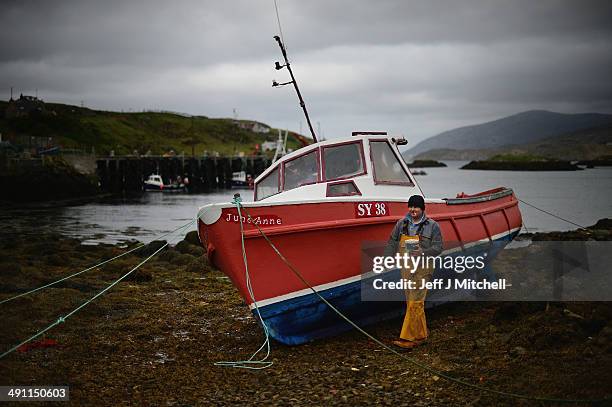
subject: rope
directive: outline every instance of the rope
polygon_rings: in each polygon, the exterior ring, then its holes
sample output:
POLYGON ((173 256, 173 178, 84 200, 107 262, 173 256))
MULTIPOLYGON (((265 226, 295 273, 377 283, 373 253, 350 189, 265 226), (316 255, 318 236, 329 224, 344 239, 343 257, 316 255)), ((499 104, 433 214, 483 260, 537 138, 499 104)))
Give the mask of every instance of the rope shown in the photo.
POLYGON ((64 281, 106 264, 135 251, 150 244, 154 241, 174 233, 181 229, 186 227, 190 225, 196 221, 194 219, 188 223, 172 231, 159 236, 153 239, 147 243, 138 245, 128 251, 116 256, 106 260, 93 266, 87 268, 83 270, 72 274, 65 277, 42 286, 28 291, 0 301, 0 305, 14 300, 21 297, 26 296, 64 281))
POLYGON ((529 230, 528 226, 527 226, 525 221, 523 217, 522 220, 522 226, 526 229, 524 230, 528 233, 530 233, 529 230))
POLYGON ((254 303, 257 315, 258 316, 264 331, 265 336, 265 340, 262 344, 251 356, 248 360, 234 361, 222 361, 214 363, 214 365, 218 366, 238 368, 254 370, 261 370, 273 365, 274 362, 266 361, 270 354, 270 347, 269 332, 267 327, 261 316, 254 294, 251 283, 248 267, 244 239, 244 232, 241 211, 241 199, 239 196, 235 196, 233 201, 236 205, 240 222, 241 243, 243 259, 245 270, 246 284, 251 299, 254 303), (266 353, 264 357, 259 360, 252 360, 266 347, 266 353))
MULTIPOLYGON (((307 282, 303 276, 284 256, 256 223, 252 222, 266 241, 281 259, 289 268, 302 282, 307 287, 338 315, 362 334, 382 347, 417 367, 443 378, 451 382, 480 391, 507 397, 536 401, 558 403, 592 403, 590 404, 612 401, 610 397, 598 400, 578 399, 566 399, 539 397, 520 394, 492 389, 467 382, 438 370, 426 364, 420 362, 403 354, 392 348, 367 332, 353 322, 321 295, 307 282)), ((243 206, 244 213, 252 220, 251 216, 243 206)))
POLYGON ((523 200, 517 198, 519 201, 533 208, 549 215, 556 218, 564 221, 568 223, 583 229, 586 229, 586 227, 578 224, 547 211, 543 209, 537 207, 523 200))
MULTIPOLYGON (((165 244, 129 271, 92 297, 84 302, 79 306, 64 316, 60 316, 57 320, 27 339, 14 346, 0 355, 0 359, 1 359, 13 352, 23 345, 39 337, 56 326, 64 322, 69 318, 93 301, 98 298, 139 268, 158 253, 166 247, 170 243, 166 242, 165 244)), ((194 222, 192 221, 175 231, 176 232, 191 225, 194 222)))

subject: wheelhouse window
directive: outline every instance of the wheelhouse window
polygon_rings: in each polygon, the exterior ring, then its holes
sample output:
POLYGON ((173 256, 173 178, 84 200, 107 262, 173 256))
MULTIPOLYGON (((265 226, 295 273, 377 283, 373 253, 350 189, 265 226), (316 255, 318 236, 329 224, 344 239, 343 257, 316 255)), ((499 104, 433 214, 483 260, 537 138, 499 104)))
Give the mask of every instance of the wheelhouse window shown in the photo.
POLYGON ((257 183, 256 190, 256 194, 257 200, 261 200, 277 193, 280 191, 279 180, 279 171, 278 167, 277 167, 267 175, 264 179, 257 183))
POLYGON ((337 196, 342 196, 361 195, 360 191, 355 184, 353 180, 346 180, 348 181, 343 181, 332 183, 327 184, 326 196, 330 197, 337 196))
POLYGON ((359 142, 344 144, 326 147, 323 148, 324 172, 324 176, 326 181, 345 178, 365 174, 365 169, 363 159, 362 144, 359 142))
POLYGON ((285 191, 296 188, 303 185, 315 183, 318 181, 318 168, 317 149, 308 153, 288 161, 284 165, 284 184, 283 188, 285 191))
POLYGON ((414 185, 400 163, 396 154, 392 151, 391 147, 387 141, 371 141, 370 144, 371 157, 373 166, 374 179, 376 183, 384 183, 406 185, 414 185))

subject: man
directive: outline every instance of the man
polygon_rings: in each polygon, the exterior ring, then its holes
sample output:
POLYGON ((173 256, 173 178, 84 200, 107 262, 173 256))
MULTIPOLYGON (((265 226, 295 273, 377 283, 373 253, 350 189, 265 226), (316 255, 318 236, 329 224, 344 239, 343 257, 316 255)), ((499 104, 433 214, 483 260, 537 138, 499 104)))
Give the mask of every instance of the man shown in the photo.
MULTIPOLYGON (((385 250, 385 256, 393 256, 397 253, 403 254, 407 252, 411 256, 438 256, 442 250, 442 238, 440 228, 437 222, 427 217, 425 213, 425 202, 422 196, 412 195, 408 202, 408 214, 397 222, 391 234, 385 250)), ((424 303, 427 289, 418 289, 423 279, 428 280, 434 272, 433 268, 420 267, 415 270, 402 269, 402 277, 415 283, 417 289, 406 290, 407 308, 399 340, 393 343, 398 346, 408 350, 425 342, 428 336, 424 308, 424 303)))

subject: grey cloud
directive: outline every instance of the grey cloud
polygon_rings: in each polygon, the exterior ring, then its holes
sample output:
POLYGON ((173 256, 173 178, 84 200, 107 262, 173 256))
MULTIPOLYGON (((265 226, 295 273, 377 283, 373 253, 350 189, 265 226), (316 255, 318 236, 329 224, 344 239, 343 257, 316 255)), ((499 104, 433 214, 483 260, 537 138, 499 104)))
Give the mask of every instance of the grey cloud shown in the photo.
MULTIPOLYGON (((358 2, 344 0, 338 1, 289 2, 284 10, 289 10, 288 25, 300 32, 306 32, 310 29, 316 30, 319 47, 331 44, 377 44, 457 42, 486 43, 529 37, 537 37, 583 39, 609 35, 612 28, 609 22, 612 15, 612 3, 604 1, 578 2, 552 0, 534 1, 521 0, 515 1, 488 0, 474 1, 392 1, 358 2)), ((290 38, 302 47, 307 47, 314 39, 290 38)))
MULTIPOLYGON (((207 55, 226 59, 237 58, 241 59, 256 56, 253 49, 268 45, 272 33, 277 31, 272 2, 246 0, 226 2, 200 1, 106 1, 78 0, 52 2, 42 1, 5 2, 0 24, 3 36, 8 44, 21 44, 17 47, 9 47, 0 58, 25 59, 57 55, 72 56, 78 60, 89 57, 92 61, 103 62, 105 58, 140 61, 147 56, 158 62, 165 56, 183 59, 190 62, 208 61, 207 55)), ((604 38, 611 33, 612 3, 604 1, 576 2, 544 1, 406 1, 402 0, 373 2, 344 0, 326 1, 319 0, 304 2, 279 2, 285 32, 293 47, 302 51, 340 45, 423 43, 449 42, 484 43, 531 37, 563 38, 590 40, 597 37, 604 38)))
MULTIPOLYGON (((358 128, 409 134, 416 140, 456 126, 465 125, 535 108, 569 112, 584 111, 612 112, 612 24, 612 3, 603 1, 378 1, 278 1, 289 54, 313 118, 328 136, 345 135, 358 128)), ((278 32, 273 2, 246 0, 227 2, 199 1, 22 1, 3 1, 0 16, 0 88, 32 93, 35 87, 46 100, 74 103, 84 100, 88 106, 114 110, 168 109, 212 116, 229 116, 235 107, 240 115, 295 130, 307 128, 291 88, 271 89, 271 79, 287 79, 286 71, 275 72, 271 64, 280 57, 272 36, 278 32)))

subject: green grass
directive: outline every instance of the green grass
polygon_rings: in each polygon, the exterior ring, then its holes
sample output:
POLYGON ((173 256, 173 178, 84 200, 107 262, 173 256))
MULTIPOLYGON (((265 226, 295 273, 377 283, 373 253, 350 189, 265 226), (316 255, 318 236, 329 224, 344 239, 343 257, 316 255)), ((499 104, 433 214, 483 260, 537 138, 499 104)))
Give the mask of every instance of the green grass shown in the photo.
MULTIPOLYGON (((100 154, 107 154, 112 150, 117 154, 130 154, 135 150, 142 155, 150 150, 152 154, 162 154, 172 149, 177 153, 191 154, 193 144, 196 155, 215 152, 225 155, 236 154, 241 151, 248 155, 253 152, 256 144, 260 144, 268 140, 276 140, 278 133, 274 128, 269 134, 260 134, 238 128, 231 119, 216 119, 203 116, 185 117, 177 114, 152 112, 130 113, 99 111, 67 105, 50 103, 45 103, 46 113, 16 118, 7 118, 4 112, 9 103, 0 101, 0 131, 5 139, 16 141, 29 137, 53 137, 54 143, 65 148, 84 148, 90 151, 92 147, 100 154)), ((287 148, 297 149, 300 145, 295 138, 289 136, 287 148)))

